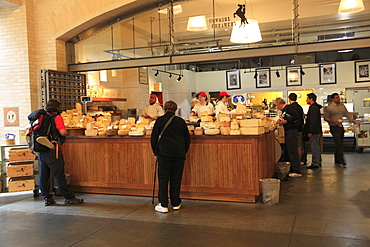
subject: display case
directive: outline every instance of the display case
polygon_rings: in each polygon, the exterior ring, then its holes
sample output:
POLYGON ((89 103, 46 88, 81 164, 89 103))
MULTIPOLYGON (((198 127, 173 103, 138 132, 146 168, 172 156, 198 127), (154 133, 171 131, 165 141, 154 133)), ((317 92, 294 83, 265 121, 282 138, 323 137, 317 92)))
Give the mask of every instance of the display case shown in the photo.
POLYGON ((369 147, 370 147, 370 122, 368 123, 360 123, 359 128, 360 133, 356 134, 356 151, 360 153, 363 152, 364 148, 369 147))
MULTIPOLYGON (((345 152, 351 152, 355 150, 356 144, 356 137, 351 127, 351 122, 344 118, 342 123, 345 133, 344 131, 343 147, 345 152)), ((335 146, 333 138, 331 133, 330 132, 330 127, 328 123, 323 119, 325 118, 321 118, 322 123, 323 139, 323 151, 326 152, 333 152, 335 148, 335 146)))

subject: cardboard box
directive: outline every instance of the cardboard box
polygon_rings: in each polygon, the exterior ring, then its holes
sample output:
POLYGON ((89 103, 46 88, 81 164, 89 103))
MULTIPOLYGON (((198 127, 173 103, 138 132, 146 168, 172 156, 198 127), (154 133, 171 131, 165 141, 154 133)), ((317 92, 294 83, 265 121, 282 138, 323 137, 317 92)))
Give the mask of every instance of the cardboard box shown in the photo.
POLYGON ((7 182, 8 192, 12 192, 25 191, 34 190, 35 188, 35 184, 34 177, 27 177, 27 179, 26 180, 24 176, 23 180, 22 178, 9 178, 7 182))
POLYGON ((30 149, 26 148, 11 148, 9 151, 9 161, 20 161, 35 160, 35 156, 30 149))
POLYGON ((6 168, 6 176, 9 177, 15 177, 30 176, 34 174, 34 166, 33 161, 29 161, 31 162, 25 162, 11 163, 10 162, 6 168))

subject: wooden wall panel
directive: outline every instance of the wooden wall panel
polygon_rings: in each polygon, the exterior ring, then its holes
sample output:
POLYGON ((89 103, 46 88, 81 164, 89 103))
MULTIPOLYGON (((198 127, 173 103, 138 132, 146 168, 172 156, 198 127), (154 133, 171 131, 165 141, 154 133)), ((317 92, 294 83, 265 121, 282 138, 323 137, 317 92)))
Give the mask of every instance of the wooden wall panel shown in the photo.
MULTIPOLYGON (((192 136, 192 142, 187 156, 182 183, 182 198, 254 202, 260 193, 259 178, 267 177, 273 170, 273 163, 274 151, 273 132, 258 136, 192 136)), ((74 137, 68 138, 63 148, 66 164, 66 172, 71 174, 71 185, 75 191, 151 196, 154 176, 155 160, 150 146, 149 137, 102 137, 74 137)))

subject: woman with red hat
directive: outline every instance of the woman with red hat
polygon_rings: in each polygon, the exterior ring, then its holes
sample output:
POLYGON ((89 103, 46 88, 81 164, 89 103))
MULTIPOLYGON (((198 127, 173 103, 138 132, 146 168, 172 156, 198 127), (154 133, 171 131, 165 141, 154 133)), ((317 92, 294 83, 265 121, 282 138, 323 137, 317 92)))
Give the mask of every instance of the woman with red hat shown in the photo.
POLYGON ((214 110, 214 108, 212 104, 207 102, 207 96, 205 92, 199 92, 196 96, 199 102, 192 108, 189 118, 191 116, 196 116, 200 118, 201 117, 203 112, 208 112, 208 115, 213 116, 215 115, 214 110))
POLYGON ((223 91, 224 92, 220 92, 219 97, 218 103, 217 104, 215 108, 216 117, 219 113, 229 113, 229 111, 225 103, 229 101, 228 100, 231 95, 230 96, 227 92, 223 91))

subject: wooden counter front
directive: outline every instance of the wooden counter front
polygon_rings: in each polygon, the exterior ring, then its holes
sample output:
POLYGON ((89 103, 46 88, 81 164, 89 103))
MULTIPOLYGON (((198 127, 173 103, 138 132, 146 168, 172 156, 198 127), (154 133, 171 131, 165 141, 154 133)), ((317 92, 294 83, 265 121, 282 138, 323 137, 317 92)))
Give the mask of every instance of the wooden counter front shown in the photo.
MULTIPOLYGON (((247 202, 254 202, 261 193, 259 179, 273 176, 275 155, 274 142, 274 133, 270 132, 256 136, 192 136, 191 144, 187 157, 182 181, 181 198, 212 200, 247 202)), ((66 173, 71 174, 71 186, 73 191, 83 192, 131 195, 152 196, 155 160, 150 147, 149 137, 130 137, 126 136, 98 137, 69 137, 63 147, 66 173)))

